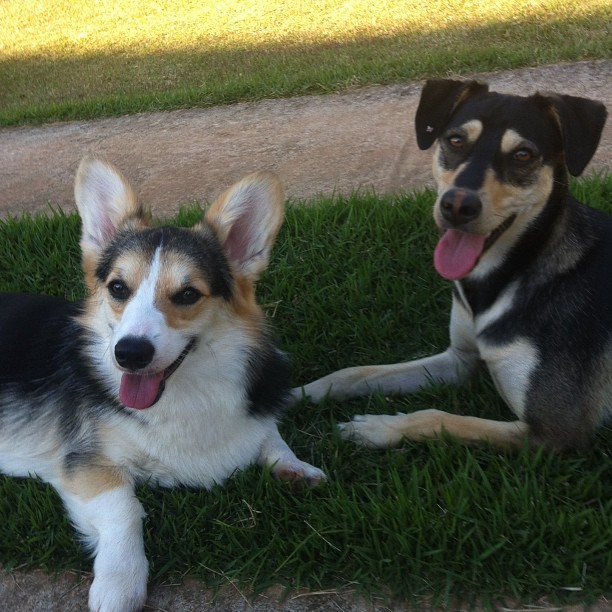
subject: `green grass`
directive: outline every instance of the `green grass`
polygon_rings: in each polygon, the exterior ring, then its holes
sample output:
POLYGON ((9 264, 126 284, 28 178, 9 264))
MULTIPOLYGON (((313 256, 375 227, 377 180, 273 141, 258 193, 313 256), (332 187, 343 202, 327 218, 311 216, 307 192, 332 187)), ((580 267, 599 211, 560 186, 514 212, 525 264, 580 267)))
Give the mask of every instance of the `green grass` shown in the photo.
POLYGON ((442 76, 549 63, 612 56, 611 36, 612 6, 607 0, 548 0, 528 1, 433 0, 421 3, 416 0, 305 0, 297 3, 280 0, 213 0, 205 2, 159 0, 152 2, 120 0, 115 2, 6 0, 0 3, 0 125, 105 116, 149 110, 222 104, 236 101, 334 91, 369 84, 395 83, 430 76, 442 76))
MULTIPOLYGON (((468 448, 449 439, 427 443, 407 443, 395 451, 363 450, 340 440, 333 427, 354 413, 411 411, 430 406, 509 420, 510 414, 485 376, 464 389, 439 385, 405 398, 374 397, 343 403, 327 401, 316 407, 305 403, 291 410, 281 429, 300 457, 326 469, 330 483, 316 490, 295 491, 254 467, 237 475, 225 486, 209 491, 139 489, 148 516, 144 528, 153 581, 167 582, 191 575, 214 587, 233 581, 241 588, 259 591, 278 582, 291 589, 353 589, 366 595, 411 598, 433 597, 433 604, 448 604, 453 597, 489 604, 504 597, 531 603, 544 594, 549 600, 586 602, 611 594, 612 558, 612 430, 604 430, 586 455, 560 457, 542 453, 502 454, 487 446, 468 448)), ((271 267, 260 283, 260 299, 294 363, 296 384, 344 366, 401 360, 437 351, 446 346, 450 287, 433 272, 431 261, 435 235, 430 210, 431 192, 381 198, 369 193, 289 207, 271 267)), ((90 562, 77 544, 54 490, 33 480, 0 479, 0 558, 5 566, 89 570, 90 562)), ((50 218, 30 217, 0 222, 0 289, 49 292, 73 297, 83 292, 78 269, 78 219, 58 214, 50 218)), ((581 198, 612 211, 612 175, 575 182, 575 191, 581 198)), ((194 209, 181 211, 177 222, 190 223, 200 213, 194 209)))

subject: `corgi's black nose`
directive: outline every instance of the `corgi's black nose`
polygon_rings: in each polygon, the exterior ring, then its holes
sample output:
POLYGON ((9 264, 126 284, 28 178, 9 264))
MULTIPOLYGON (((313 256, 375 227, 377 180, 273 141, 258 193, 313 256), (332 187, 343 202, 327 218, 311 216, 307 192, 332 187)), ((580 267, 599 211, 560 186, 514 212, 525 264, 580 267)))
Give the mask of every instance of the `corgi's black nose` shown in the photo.
POLYGON ((476 192, 470 190, 458 188, 452 188, 445 192, 442 197, 440 203, 441 214, 445 220, 455 227, 460 226, 473 220, 479 216, 482 210, 482 203, 476 192))
POLYGON ((143 368, 150 364, 155 353, 155 349, 153 345, 147 338, 134 336, 126 336, 117 342, 115 349, 115 357, 117 362, 120 366, 129 370, 138 370, 143 368))

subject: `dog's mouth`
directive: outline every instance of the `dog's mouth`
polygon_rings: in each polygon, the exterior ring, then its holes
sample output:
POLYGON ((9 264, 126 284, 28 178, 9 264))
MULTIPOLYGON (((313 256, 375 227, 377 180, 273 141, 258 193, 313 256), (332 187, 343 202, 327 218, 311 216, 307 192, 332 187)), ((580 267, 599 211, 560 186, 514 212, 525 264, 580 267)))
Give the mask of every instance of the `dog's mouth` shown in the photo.
POLYGON ((124 372, 121 379, 119 394, 120 401, 128 408, 141 409, 149 408, 159 401, 165 389, 166 381, 180 366, 195 344, 195 339, 192 339, 187 345, 176 360, 161 372, 152 374, 139 374, 131 372, 124 372))
POLYGON ((441 276, 449 280, 458 280, 465 277, 474 269, 483 253, 492 246, 514 221, 515 215, 509 217, 488 235, 473 234, 450 228, 445 230, 434 252, 434 264, 437 271, 441 276))

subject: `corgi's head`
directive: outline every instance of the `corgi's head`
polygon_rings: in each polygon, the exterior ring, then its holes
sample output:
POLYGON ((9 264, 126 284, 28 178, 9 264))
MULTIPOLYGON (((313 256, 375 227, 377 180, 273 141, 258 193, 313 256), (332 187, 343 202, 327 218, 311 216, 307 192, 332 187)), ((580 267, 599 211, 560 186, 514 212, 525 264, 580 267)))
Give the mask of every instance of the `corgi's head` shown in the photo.
POLYGON ((250 175, 230 188, 215 201, 198 224, 191 229, 152 226, 129 183, 114 166, 98 159, 86 158, 80 163, 75 184, 75 198, 82 221, 81 245, 85 277, 90 296, 84 322, 106 341, 109 359, 119 378, 119 399, 125 406, 145 409, 156 403, 164 391, 165 383, 199 342, 210 333, 230 333, 236 325, 256 335, 261 326, 261 314, 254 297, 254 283, 268 265, 271 249, 283 219, 283 194, 280 182, 273 174, 263 172, 250 175))

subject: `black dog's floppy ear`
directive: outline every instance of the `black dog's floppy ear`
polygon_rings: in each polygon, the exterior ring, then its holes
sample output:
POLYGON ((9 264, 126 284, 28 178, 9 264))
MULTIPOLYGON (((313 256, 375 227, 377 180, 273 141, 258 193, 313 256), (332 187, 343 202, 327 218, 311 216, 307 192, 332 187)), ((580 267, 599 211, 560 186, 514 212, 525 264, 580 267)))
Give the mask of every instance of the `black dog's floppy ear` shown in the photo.
POLYGON ((590 99, 565 95, 553 94, 546 97, 557 115, 563 137, 567 168, 571 175, 578 176, 582 173, 597 149, 606 120, 607 110, 603 103, 590 99))
POLYGON ((415 119, 415 126, 418 146, 422 150, 428 149, 441 134, 445 127, 453 111, 463 102, 474 95, 488 92, 488 85, 475 81, 463 81, 444 79, 439 80, 428 80, 423 88, 415 119))

